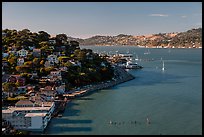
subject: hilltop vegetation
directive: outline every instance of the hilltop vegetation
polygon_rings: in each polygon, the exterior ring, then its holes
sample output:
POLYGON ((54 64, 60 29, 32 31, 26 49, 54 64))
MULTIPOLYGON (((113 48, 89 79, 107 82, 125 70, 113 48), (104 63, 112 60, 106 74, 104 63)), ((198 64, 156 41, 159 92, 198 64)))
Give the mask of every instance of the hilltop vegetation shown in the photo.
MULTIPOLYGON (((70 89, 77 86, 81 86, 98 82, 109 80, 113 77, 113 69, 110 64, 106 59, 102 58, 97 54, 90 49, 80 49, 78 41, 72 40, 68 40, 67 34, 59 34, 54 37, 50 37, 50 34, 44 31, 39 31, 38 33, 25 29, 17 31, 18 30, 12 30, 6 29, 2 31, 2 51, 3 55, 2 61, 4 65, 2 70, 5 74, 12 75, 20 75, 26 78, 26 83, 38 83, 37 79, 32 79, 33 73, 37 73, 38 78, 49 75, 51 71, 56 71, 60 68, 67 68, 62 74, 62 80, 65 84, 67 89, 70 89), (58 57, 53 62, 49 62, 49 57, 50 55, 58 57), (22 57, 20 51, 25 52, 25 56, 22 57)), ((18 83, 14 83, 16 84, 11 87, 18 87, 18 83)), ((9 83, 5 85, 9 88, 9 83)))

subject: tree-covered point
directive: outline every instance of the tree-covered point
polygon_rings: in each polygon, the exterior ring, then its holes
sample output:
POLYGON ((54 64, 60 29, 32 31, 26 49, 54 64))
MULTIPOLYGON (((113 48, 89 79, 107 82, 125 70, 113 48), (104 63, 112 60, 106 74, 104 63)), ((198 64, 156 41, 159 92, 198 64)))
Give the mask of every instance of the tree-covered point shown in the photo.
MULTIPOLYGON (((44 31, 39 31, 38 33, 32 32, 28 29, 18 30, 20 31, 14 30, 6 29, 2 31, 2 53, 6 53, 9 54, 2 59, 8 62, 8 69, 6 70, 6 74, 30 74, 36 71, 39 77, 49 75, 50 71, 56 69, 60 67, 67 67, 67 71, 62 74, 62 78, 68 88, 90 84, 107 80, 109 80, 114 76, 114 71, 109 62, 105 59, 101 58, 98 54, 94 53, 91 49, 80 49, 79 42, 74 40, 68 41, 68 38, 66 34, 57 34, 54 38, 48 33, 44 31), (49 55, 57 55, 59 62, 54 64, 52 67, 46 66, 47 61, 49 55), (21 57, 16 53, 22 49, 28 51, 27 56, 21 57), (40 56, 34 56, 34 49, 38 49, 40 52, 40 56), (24 62, 19 65, 19 58, 23 58, 24 62)), ((26 77, 28 82, 29 77, 26 77)))

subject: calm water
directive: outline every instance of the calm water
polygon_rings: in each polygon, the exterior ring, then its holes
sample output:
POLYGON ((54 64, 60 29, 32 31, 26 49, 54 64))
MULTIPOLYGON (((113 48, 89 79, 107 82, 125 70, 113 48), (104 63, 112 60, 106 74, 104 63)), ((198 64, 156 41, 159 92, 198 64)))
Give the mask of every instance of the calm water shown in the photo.
POLYGON ((117 49, 119 54, 128 52, 133 54, 134 56, 138 55, 138 57, 144 60, 137 62, 145 68, 138 70, 131 70, 128 72, 132 74, 137 78, 109 89, 98 91, 88 96, 74 100, 69 104, 62 117, 58 118, 53 118, 46 129, 45 134, 65 135, 78 134, 78 135, 93 134, 99 135, 106 134, 114 135, 125 134, 129 135, 133 134, 138 135, 179 135, 202 134, 202 49, 150 49, 151 54, 145 55, 144 54, 148 49, 132 47, 100 47, 86 46, 86 48, 90 48, 97 52, 102 52, 106 51, 110 53, 115 53, 117 49), (162 64, 161 58, 164 60, 166 69, 163 73, 161 70, 162 64), (150 126, 146 124, 146 118, 148 117, 151 122, 150 126), (144 61, 146 59, 153 59, 153 61, 144 61), (109 124, 110 121, 117 123, 115 124, 109 124))

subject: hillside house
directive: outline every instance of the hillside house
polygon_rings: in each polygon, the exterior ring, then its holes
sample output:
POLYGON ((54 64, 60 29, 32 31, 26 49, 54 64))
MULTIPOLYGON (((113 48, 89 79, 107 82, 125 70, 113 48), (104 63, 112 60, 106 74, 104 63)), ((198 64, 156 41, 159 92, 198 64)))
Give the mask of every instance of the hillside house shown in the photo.
POLYGON ((17 50, 18 56, 22 57, 26 57, 28 53, 28 51, 24 49, 22 49, 18 51, 17 50))
POLYGON ((59 61, 56 55, 51 54, 51 55, 48 56, 47 59, 50 63, 59 63, 59 61))
POLYGON ((9 77, 7 82, 11 82, 14 83, 19 82, 20 84, 20 86, 24 86, 26 81, 25 82, 25 78, 24 78, 19 75, 10 75, 10 77, 9 77))
POLYGON ((42 98, 46 101, 54 101, 55 95, 56 97, 56 92, 55 88, 50 86, 47 86, 43 88, 40 88, 40 94, 42 98))
POLYGON ((35 50, 34 48, 32 53, 33 57, 41 57, 41 49, 36 49, 35 47, 35 50))
POLYGON ((21 57, 17 59, 17 66, 22 66, 24 63, 24 58, 21 57))

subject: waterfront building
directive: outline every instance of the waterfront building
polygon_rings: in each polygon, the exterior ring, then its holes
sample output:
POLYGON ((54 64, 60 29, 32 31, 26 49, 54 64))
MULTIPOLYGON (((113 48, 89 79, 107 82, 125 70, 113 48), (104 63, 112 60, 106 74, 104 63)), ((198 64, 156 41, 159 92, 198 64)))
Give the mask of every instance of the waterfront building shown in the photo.
POLYGON ((32 131, 44 131, 44 130, 47 126, 51 118, 51 114, 52 114, 55 108, 55 103, 53 102, 41 102, 41 106, 37 106, 36 108, 35 102, 32 102, 28 100, 24 101, 17 102, 15 107, 8 107, 7 109, 3 110, 2 111, 2 119, 9 121, 15 129, 25 130, 32 131))

